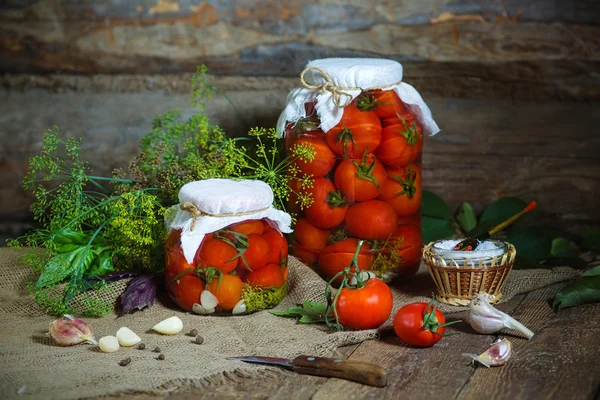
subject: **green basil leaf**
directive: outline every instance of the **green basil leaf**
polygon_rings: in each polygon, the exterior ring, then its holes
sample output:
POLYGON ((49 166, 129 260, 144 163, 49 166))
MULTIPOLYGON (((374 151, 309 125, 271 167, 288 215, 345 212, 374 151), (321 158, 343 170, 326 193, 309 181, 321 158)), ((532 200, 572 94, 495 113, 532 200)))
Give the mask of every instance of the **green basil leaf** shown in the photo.
POLYGON ((570 243, 567 239, 562 237, 558 237, 552 241, 551 250, 551 255, 557 257, 578 257, 578 252, 572 249, 570 243))
POLYGON ((596 276, 600 275, 600 265, 594 267, 593 268, 586 271, 582 274, 583 277, 592 276, 596 276))
POLYGON ((529 259, 533 261, 538 262, 549 257, 551 255, 551 251, 553 240, 560 235, 560 232, 553 228, 545 227, 530 227, 523 229, 510 231, 506 240, 514 245, 518 255, 529 259))
POLYGON ((477 220, 473 209, 471 205, 467 202, 463 202, 459 209, 458 213, 456 218, 464 232, 468 234, 471 231, 475 228, 477 224, 477 220))
POLYGON ((528 204, 524 201, 516 197, 503 197, 493 202, 486 208, 481 216, 479 223, 485 231, 509 218, 515 214, 523 210, 528 204))
POLYGON ((69 277, 75 269, 74 259, 77 258, 84 249, 84 247, 79 247, 71 252, 58 254, 50 259, 43 269, 43 271, 39 277, 35 287, 42 288, 53 285, 62 281, 69 277))
POLYGON ((449 219, 453 216, 448 205, 442 198, 430 191, 424 190, 422 196, 422 215, 425 216, 440 218, 445 219, 449 219))
POLYGON ((67 228, 66 229, 62 229, 54 235, 53 240, 56 244, 73 244, 84 245, 88 243, 89 237, 87 234, 81 232, 77 232, 67 228))
POLYGON ((113 256, 113 252, 109 250, 103 250, 95 259, 90 269, 86 272, 86 277, 99 277, 105 275, 114 271, 112 260, 113 256))
POLYGON ((582 246, 587 249, 594 250, 600 250, 600 229, 593 229, 586 232, 583 237, 583 241, 582 246))
POLYGON ((449 238, 455 235, 455 229, 453 223, 449 220, 425 216, 422 219, 422 229, 423 243, 427 244, 427 243, 438 240, 443 239, 449 238))
POLYGON ((78 280, 82 278, 91 267, 94 260, 97 256, 97 251, 91 246, 83 246, 82 248, 83 250, 74 258, 72 262, 73 266, 73 270, 72 274, 74 279, 78 280))
POLYGON ((556 295, 554 299, 553 306, 555 310, 589 303, 600 302, 600 275, 596 275, 590 276, 581 277, 572 283, 560 290, 556 295))

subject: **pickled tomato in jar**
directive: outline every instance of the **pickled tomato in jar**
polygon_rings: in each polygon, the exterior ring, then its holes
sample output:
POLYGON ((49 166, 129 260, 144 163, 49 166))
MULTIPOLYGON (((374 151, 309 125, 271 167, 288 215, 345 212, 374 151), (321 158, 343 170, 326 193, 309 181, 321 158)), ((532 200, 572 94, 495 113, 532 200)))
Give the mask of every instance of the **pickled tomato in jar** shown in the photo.
POLYGON ((422 150, 424 134, 436 134, 439 130, 429 110, 416 90, 402 81, 402 66, 395 61, 375 59, 325 59, 309 62, 301 77, 304 89, 295 89, 288 98, 288 105, 280 117, 278 128, 283 132, 288 156, 294 157, 294 145, 310 145, 314 150, 312 160, 295 160, 293 166, 297 182, 290 185, 297 192, 290 197, 288 206, 297 216, 290 252, 329 280, 350 264, 361 239, 366 241, 357 257, 360 269, 371 270, 384 280, 399 276, 411 276, 418 270, 421 259, 422 150))

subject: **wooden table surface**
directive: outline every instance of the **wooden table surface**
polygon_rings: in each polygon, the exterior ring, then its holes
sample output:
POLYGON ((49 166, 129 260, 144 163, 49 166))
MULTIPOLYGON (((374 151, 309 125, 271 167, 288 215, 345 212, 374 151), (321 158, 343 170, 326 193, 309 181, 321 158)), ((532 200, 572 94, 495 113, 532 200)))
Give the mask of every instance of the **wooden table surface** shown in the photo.
MULTIPOLYGON (((388 385, 384 388, 376 388, 334 378, 329 379, 295 374, 290 372, 274 373, 272 378, 259 380, 240 377, 224 385, 216 385, 173 392, 164 397, 177 400, 208 399, 356 399, 364 398, 393 399, 600 399, 600 370, 598 363, 600 352, 600 304, 587 305, 554 312, 549 304, 558 286, 553 286, 515 297, 498 307, 516 318, 536 333, 529 342, 504 330, 501 335, 481 335, 476 333, 465 323, 455 325, 450 331, 460 333, 444 338, 432 348, 413 348, 406 345, 391 331, 384 331, 379 339, 340 349, 339 357, 376 363, 388 369, 388 385), (513 343, 513 356, 505 366, 488 369, 481 366, 474 367, 462 353, 481 353, 499 337, 508 337, 513 343)), ((160 398, 152 395, 141 394, 134 396, 135 400, 160 398)))

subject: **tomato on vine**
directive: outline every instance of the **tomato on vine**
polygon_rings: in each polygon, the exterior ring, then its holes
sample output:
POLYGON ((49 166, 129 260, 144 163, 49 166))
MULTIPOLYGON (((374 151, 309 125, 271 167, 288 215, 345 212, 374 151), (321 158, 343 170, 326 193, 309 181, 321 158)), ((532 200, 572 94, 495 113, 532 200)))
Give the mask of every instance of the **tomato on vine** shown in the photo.
POLYGON ((301 218, 295 223, 294 232, 295 240, 302 246, 308 249, 317 250, 324 249, 327 245, 328 239, 330 235, 330 231, 328 230, 319 228, 310 223, 307 218, 301 218))
POLYGON ((428 347, 437 343, 445 334, 445 327, 462 321, 454 321, 447 323, 443 314, 437 307, 436 303, 432 302, 427 303, 423 302, 416 302, 404 306, 396 313, 393 323, 394 329, 397 335, 405 342, 410 345, 421 347, 428 347))
POLYGON ((330 281, 326 291, 326 298, 330 300, 329 306, 336 323, 330 324, 328 317, 324 320, 329 326, 350 328, 359 330, 364 329, 374 329, 382 325, 389 317, 392 311, 393 301, 391 290, 384 282, 367 274, 360 269, 359 262, 364 243, 362 240, 358 242, 352 258, 345 268, 335 275, 330 281), (333 294, 331 290, 331 283, 341 278, 340 290, 333 294), (353 285, 350 281, 351 277, 357 281, 353 285))
POLYGON ((341 162, 336 169, 334 176, 334 181, 336 186, 348 201, 364 201, 376 198, 380 193, 382 187, 385 183, 387 178, 385 169, 381 163, 377 161, 374 155, 365 153, 361 160, 347 159, 341 162))

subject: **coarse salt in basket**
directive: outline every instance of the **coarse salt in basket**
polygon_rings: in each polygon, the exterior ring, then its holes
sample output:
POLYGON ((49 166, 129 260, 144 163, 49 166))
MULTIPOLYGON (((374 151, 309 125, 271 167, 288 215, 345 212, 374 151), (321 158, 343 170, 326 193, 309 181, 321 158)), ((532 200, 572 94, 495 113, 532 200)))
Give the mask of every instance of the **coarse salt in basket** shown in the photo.
POLYGON ((502 297, 501 291, 507 276, 512 268, 516 255, 516 250, 512 244, 505 242, 493 240, 488 240, 479 245, 475 251, 453 251, 454 246, 461 240, 443 240, 430 243, 424 247, 423 257, 430 274, 438 289, 437 297, 441 302, 458 306, 466 306, 477 293, 485 292, 493 296, 492 304, 500 301, 502 297))

